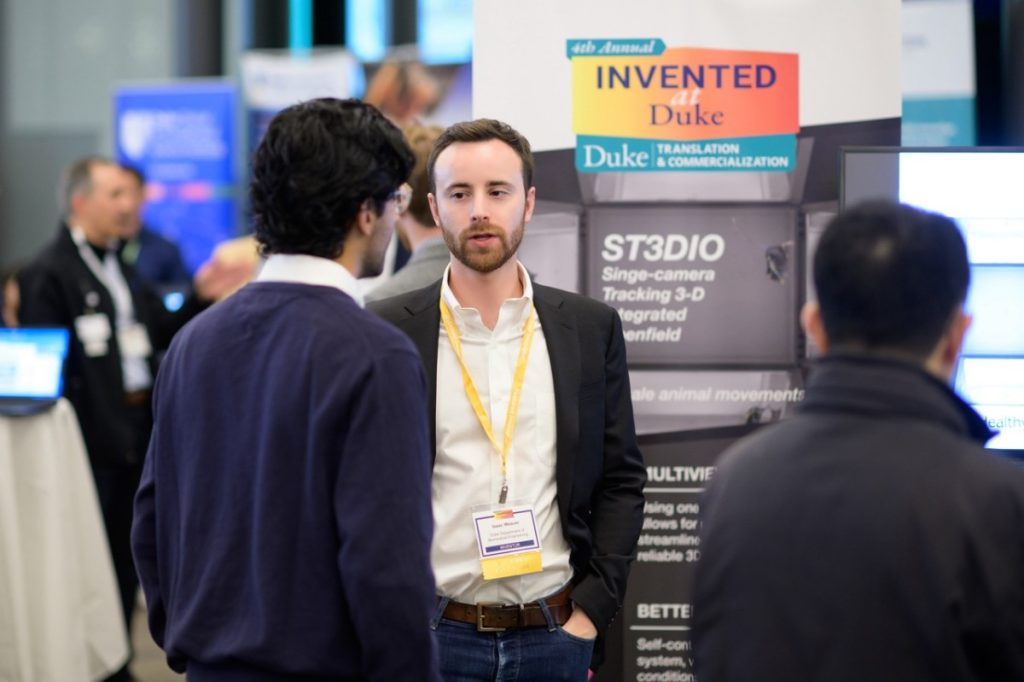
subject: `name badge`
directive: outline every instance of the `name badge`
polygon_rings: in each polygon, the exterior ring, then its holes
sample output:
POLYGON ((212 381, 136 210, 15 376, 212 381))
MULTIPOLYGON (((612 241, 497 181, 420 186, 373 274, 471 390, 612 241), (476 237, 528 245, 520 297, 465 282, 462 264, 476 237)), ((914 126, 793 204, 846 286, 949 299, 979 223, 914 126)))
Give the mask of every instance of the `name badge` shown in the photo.
POLYGON ((108 343, 111 336, 111 325, 108 317, 102 313, 93 313, 79 316, 74 321, 76 334, 79 340, 83 345, 86 355, 90 357, 95 357, 107 354, 108 350, 108 343))
POLYGON ((532 505, 513 503, 505 505, 490 505, 473 509, 472 514, 482 571, 484 580, 491 580, 539 572, 542 568, 540 540, 532 505))
POLYGON ((152 352, 152 348, 145 325, 136 323, 118 329, 118 344, 122 357, 129 357, 146 358, 150 356, 152 352))

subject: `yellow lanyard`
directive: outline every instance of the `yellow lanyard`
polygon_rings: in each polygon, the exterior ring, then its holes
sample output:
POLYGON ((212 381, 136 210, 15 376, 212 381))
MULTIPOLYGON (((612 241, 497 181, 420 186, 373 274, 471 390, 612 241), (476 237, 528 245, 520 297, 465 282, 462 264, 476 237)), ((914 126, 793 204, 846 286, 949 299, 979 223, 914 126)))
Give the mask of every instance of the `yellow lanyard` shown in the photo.
POLYGON ((491 421, 481 401, 470 374, 462 352, 460 336, 449 309, 442 298, 440 302, 441 317, 453 349, 460 364, 465 392, 474 412, 486 435, 500 457, 502 478, 502 485, 498 502, 502 504, 506 502, 508 491, 507 459, 509 454, 523 386, 525 381, 525 374, 535 328, 534 310, 531 305, 523 331, 504 427, 503 442, 499 445, 492 429, 491 421))

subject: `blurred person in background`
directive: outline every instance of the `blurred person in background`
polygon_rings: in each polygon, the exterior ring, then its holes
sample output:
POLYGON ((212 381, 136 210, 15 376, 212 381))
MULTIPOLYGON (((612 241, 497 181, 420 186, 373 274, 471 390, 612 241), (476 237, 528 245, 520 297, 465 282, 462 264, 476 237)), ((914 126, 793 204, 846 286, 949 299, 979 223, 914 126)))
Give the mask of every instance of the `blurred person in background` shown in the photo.
MULTIPOLYGON (((125 623, 129 633, 138 582, 130 551, 132 505, 151 431, 150 397, 158 354, 186 321, 248 277, 249 271, 210 262, 199 269, 193 283, 194 291, 176 313, 167 311, 158 295, 118 256, 121 240, 135 218, 137 200, 132 181, 119 165, 107 158, 92 156, 76 160, 65 169, 61 186, 63 220, 53 240, 19 273, 21 325, 68 327, 71 336, 63 391, 75 409, 89 456, 118 583, 125 623)), ((131 679, 126 666, 112 679, 131 679)))
POLYGON ((177 245, 143 223, 142 214, 146 198, 146 182, 144 174, 138 167, 126 164, 120 164, 131 182, 131 195, 133 199, 133 208, 125 230, 121 236, 122 244, 120 252, 122 260, 134 269, 141 278, 160 293, 171 291, 187 292, 191 287, 191 278, 177 245))
POLYGON ((403 133, 416 158, 415 165, 407 183, 400 190, 401 203, 395 230, 401 243, 411 254, 409 261, 396 273, 365 295, 368 303, 424 287, 440 279, 450 259, 450 253, 444 241, 442 231, 434 222, 427 196, 429 192, 427 173, 427 163, 434 143, 444 130, 440 127, 411 124, 404 129, 403 133))
POLYGON ((436 106, 442 95, 442 88, 436 77, 422 64, 417 61, 398 59, 390 59, 381 64, 370 79, 363 100, 376 107, 400 129, 417 122, 418 118, 436 106))

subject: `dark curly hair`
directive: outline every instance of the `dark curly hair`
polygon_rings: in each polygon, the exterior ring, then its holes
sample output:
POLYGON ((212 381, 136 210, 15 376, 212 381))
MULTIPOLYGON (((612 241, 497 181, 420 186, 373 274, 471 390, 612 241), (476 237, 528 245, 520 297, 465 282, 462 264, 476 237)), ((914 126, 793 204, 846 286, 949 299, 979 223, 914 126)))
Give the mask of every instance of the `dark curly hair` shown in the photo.
POLYGON ((263 254, 305 254, 334 259, 341 255, 345 240, 361 206, 368 200, 372 201, 375 211, 380 214, 391 195, 407 178, 415 160, 400 131, 373 107, 355 99, 320 98, 294 105, 278 113, 272 121, 254 156, 250 191, 256 238, 263 254))

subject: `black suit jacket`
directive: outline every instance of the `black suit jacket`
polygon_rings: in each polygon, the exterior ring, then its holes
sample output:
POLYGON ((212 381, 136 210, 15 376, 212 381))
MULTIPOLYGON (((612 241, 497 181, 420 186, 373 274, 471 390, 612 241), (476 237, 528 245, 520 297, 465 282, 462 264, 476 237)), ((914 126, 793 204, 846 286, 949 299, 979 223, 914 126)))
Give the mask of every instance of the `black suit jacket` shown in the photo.
MULTIPOLYGON (((116 314, 112 296, 83 261, 67 227, 61 225, 55 238, 19 275, 21 298, 18 321, 25 326, 56 326, 69 328, 71 337, 65 376, 64 392, 75 408, 92 465, 136 464, 142 462, 148 431, 125 403, 120 355, 115 328, 116 314), (87 313, 99 313, 108 316, 112 332, 106 354, 95 356, 87 355, 75 329, 75 319, 87 313)), ((167 348, 174 333, 203 306, 191 297, 177 313, 168 312, 157 295, 139 279, 132 268, 121 263, 122 272, 131 290, 135 316, 147 329, 154 352, 167 348)), ((156 370, 155 357, 150 356, 150 367, 155 378, 156 370)))
MULTIPOLYGON (((556 405, 557 450, 556 463, 557 498, 563 533, 570 546, 575 585, 572 597, 603 633, 621 606, 629 570, 642 524, 646 471, 636 441, 621 321, 615 311, 597 301, 534 283, 534 301, 550 357, 556 405)), ((439 301, 441 285, 440 280, 426 288, 375 303, 369 307, 408 334, 421 353, 428 379, 430 434, 436 434, 436 376, 440 321, 439 301)), ((461 385, 441 389, 461 392, 461 385)), ((436 438, 431 439, 432 448, 436 449, 436 438)))

